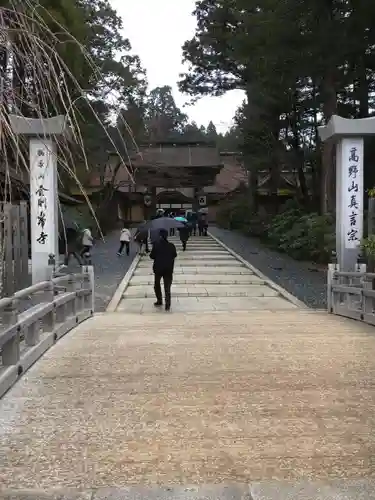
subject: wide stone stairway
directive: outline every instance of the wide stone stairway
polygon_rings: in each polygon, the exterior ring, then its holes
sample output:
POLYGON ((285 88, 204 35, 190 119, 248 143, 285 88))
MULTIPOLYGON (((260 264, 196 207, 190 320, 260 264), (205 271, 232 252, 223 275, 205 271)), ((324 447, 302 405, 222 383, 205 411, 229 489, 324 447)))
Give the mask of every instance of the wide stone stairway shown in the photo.
POLYGON ((373 500, 375 496, 375 329, 360 323, 298 307, 270 283, 212 239, 198 237, 189 241, 187 252, 177 255, 172 311, 155 310, 150 258, 142 258, 115 312, 99 314, 75 328, 47 352, 0 401, 0 499, 13 500, 219 500, 373 500))
MULTIPOLYGON (((178 253, 175 265, 174 281, 172 288, 172 307, 174 312, 193 312, 232 311, 262 309, 275 310, 292 309, 298 307, 283 296, 278 288, 264 277, 260 277, 252 270, 211 237, 192 237, 188 242, 186 251, 183 253, 181 242, 175 237, 169 238, 176 246, 178 253)), ((147 255, 141 259, 117 309, 122 312, 148 313, 153 312, 153 303, 155 299, 153 284, 152 261, 147 255)))

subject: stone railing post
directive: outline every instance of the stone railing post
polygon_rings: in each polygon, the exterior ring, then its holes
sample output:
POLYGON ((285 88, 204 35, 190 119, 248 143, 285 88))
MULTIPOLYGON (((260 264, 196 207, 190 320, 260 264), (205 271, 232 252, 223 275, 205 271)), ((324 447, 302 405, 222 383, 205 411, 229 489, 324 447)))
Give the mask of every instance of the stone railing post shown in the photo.
POLYGON ((82 267, 82 272, 86 274, 88 278, 85 278, 87 285, 91 288, 90 303, 91 313, 94 314, 95 310, 95 284, 94 267, 91 265, 87 265, 82 267))
MULTIPOLYGON (((20 358, 20 339, 19 332, 16 333, 18 334, 14 336, 5 343, 2 348, 2 362, 4 366, 9 366, 16 365, 20 358)), ((4 324, 8 327, 14 326, 17 322, 18 308, 18 301, 14 298, 4 309, 4 324)))

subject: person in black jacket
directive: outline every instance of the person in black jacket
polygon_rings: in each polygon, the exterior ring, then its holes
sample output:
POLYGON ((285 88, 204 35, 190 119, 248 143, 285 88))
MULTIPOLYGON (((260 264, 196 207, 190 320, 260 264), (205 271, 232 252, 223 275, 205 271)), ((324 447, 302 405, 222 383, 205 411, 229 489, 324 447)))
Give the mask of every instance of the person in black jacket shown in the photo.
POLYGON ((184 227, 178 228, 180 239, 180 240, 182 244, 183 251, 187 250, 186 249, 186 245, 190 235, 190 228, 188 224, 184 224, 186 225, 184 227))
POLYGON ((175 259, 177 256, 176 248, 174 244, 168 241, 168 231, 164 229, 160 229, 160 239, 154 243, 152 250, 149 257, 154 260, 153 266, 154 278, 154 289, 156 297, 156 301, 154 304, 157 308, 163 305, 162 297, 161 284, 161 279, 163 279, 165 295, 165 310, 169 312, 171 304, 171 287, 173 279, 174 263, 175 259))
POLYGON ((80 236, 78 229, 71 227, 67 228, 65 233, 66 239, 66 247, 65 254, 64 263, 62 267, 67 267, 70 260, 70 256, 74 256, 77 261, 79 266, 82 266, 82 262, 80 256, 79 248, 80 244, 80 240, 79 236, 80 236))

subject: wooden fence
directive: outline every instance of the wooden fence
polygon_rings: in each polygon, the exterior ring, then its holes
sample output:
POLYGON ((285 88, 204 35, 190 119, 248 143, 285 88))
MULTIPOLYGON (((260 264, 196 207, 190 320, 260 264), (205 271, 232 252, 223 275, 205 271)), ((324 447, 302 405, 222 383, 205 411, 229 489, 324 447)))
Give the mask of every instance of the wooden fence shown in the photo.
POLYGON ((27 202, 22 202, 18 205, 14 205, 9 203, 0 203, 0 254, 1 261, 0 270, 0 296, 5 297, 10 296, 15 292, 30 285, 31 283, 31 277, 29 271, 29 246, 27 202))

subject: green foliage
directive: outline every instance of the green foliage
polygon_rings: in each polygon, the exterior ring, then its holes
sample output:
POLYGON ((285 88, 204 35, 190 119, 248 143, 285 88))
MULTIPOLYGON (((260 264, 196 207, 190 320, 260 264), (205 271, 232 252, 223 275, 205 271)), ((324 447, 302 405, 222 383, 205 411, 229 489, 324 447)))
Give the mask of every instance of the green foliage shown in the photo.
POLYGON ((336 113, 348 118, 366 117, 374 106, 375 6, 374 1, 318 0, 198 0, 194 12, 197 22, 195 36, 183 45, 183 57, 189 68, 180 81, 180 89, 194 97, 205 95, 220 95, 232 89, 242 89, 247 97, 236 115, 237 143, 247 159, 246 164, 254 173, 261 169, 271 172, 271 192, 279 188, 280 170, 287 168, 293 169, 298 177, 299 194, 306 207, 319 203, 323 214, 332 206, 334 189, 331 144, 323 145, 324 153, 321 159, 318 126, 336 113))
POLYGON ((246 228, 250 221, 251 213, 251 207, 247 199, 244 197, 239 200, 234 201, 228 203, 218 211, 217 219, 218 223, 229 229, 237 230, 246 228))
POLYGON ((300 260, 312 260, 318 262, 327 262, 334 248, 334 230, 331 217, 320 215, 316 213, 303 214, 296 209, 287 210, 273 218, 268 230, 268 241, 271 247, 283 252, 287 253, 294 258, 300 260))
POLYGON ((371 235, 367 238, 363 239, 361 244, 361 248, 367 257, 370 257, 371 259, 375 259, 375 235, 371 235))
POLYGON ((261 216, 254 213, 244 199, 237 199, 225 205, 217 212, 217 224, 230 229, 238 230, 247 235, 260 237, 267 245, 276 250, 285 253, 298 260, 311 260, 317 262, 328 262, 335 245, 334 224, 331 216, 323 216, 316 213, 307 213, 294 201, 286 203, 281 213, 273 217, 266 215, 261 216))

